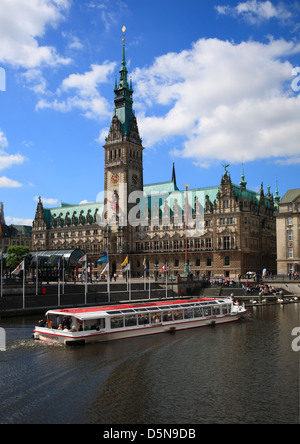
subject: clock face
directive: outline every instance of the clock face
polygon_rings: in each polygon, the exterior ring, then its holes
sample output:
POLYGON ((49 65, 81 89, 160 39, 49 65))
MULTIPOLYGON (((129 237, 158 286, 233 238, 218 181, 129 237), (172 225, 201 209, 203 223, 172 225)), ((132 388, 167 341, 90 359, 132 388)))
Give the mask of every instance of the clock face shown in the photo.
POLYGON ((138 176, 135 174, 133 174, 132 177, 132 183, 135 185, 139 184, 138 183, 138 176))
POLYGON ((111 177, 111 184, 115 185, 119 183, 119 175, 117 172, 116 174, 112 174, 111 177))

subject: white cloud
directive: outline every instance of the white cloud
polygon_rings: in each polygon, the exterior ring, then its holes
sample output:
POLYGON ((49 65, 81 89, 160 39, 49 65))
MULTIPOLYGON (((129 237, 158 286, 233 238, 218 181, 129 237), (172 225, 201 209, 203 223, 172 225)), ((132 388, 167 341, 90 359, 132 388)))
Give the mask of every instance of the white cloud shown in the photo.
POLYGON ((292 15, 282 4, 275 6, 269 0, 265 1, 251 0, 246 1, 238 3, 238 5, 234 7, 228 5, 224 6, 216 6, 215 8, 219 14, 224 15, 231 15, 235 17, 241 17, 245 20, 253 24, 268 20, 275 18, 281 21, 291 18, 292 15))
MULTIPOLYGON (((8 154, 5 150, 8 146, 8 141, 3 131, 0 128, 0 171, 11 167, 15 165, 19 165, 23 163, 26 159, 25 157, 19 154, 12 155, 8 154)), ((0 178, 0 188, 17 188, 23 186, 19 182, 15 181, 4 176, 0 178)))
POLYGON ((127 4, 123 1, 111 2, 111 0, 92 0, 86 5, 90 8, 92 8, 96 11, 98 11, 98 14, 103 23, 106 32, 109 32, 112 26, 116 25, 119 21, 119 18, 128 16, 131 13, 129 13, 127 4))
POLYGON ((300 111, 300 98, 292 90, 292 65, 284 60, 289 54, 300 54, 300 44, 283 40, 272 40, 264 44, 251 41, 238 44, 216 39, 201 39, 189 50, 167 54, 156 59, 152 66, 146 69, 137 69, 134 74, 135 96, 135 107, 139 109, 138 122, 144 145, 148 147, 174 136, 182 136, 185 140, 182 150, 172 150, 177 156, 190 157, 197 164, 205 166, 216 160, 238 162, 266 158, 276 158, 300 155, 300 128, 298 118, 300 111))
POLYGON ((107 83, 109 75, 113 73, 116 65, 116 63, 104 62, 104 65, 91 65, 91 70, 82 74, 71 74, 68 78, 64 79, 60 87, 57 92, 57 97, 52 101, 48 101, 43 99, 38 102, 36 109, 45 109, 49 108, 62 112, 69 112, 75 109, 79 109, 88 118, 105 118, 110 116, 111 114, 110 104, 105 97, 103 97, 99 91, 100 84, 107 83), (67 98, 60 98, 67 94, 67 98))
POLYGON ((67 32, 63 31, 61 35, 69 41, 68 46, 69 49, 72 50, 80 50, 84 49, 84 45, 83 45, 78 37, 71 32, 67 32))
POLYGON ((47 27, 55 27, 64 19, 70 5, 69 0, 1 0, 0 5, 0 38, 1 42, 0 51, 0 60, 2 63, 9 64, 16 67, 29 68, 35 68, 44 65, 49 65, 54 66, 60 64, 69 64, 70 60, 59 55, 54 47, 50 46, 41 46, 39 42, 44 37, 47 27))
MULTIPOLYGON (((59 203, 58 199, 53 198, 49 198, 41 197, 42 203, 48 205, 55 205, 59 203)), ((39 201, 39 196, 35 196, 33 200, 37 202, 39 201)))
MULTIPOLYGON (((8 142, 6 137, 3 131, 0 128, 0 148, 6 148, 8 146, 8 142)), ((0 153, 1 155, 1 151, 0 153)))
POLYGON ((23 187, 21 186, 23 185, 18 182, 10 179, 4 176, 0 177, 0 188, 16 188, 23 187))
POLYGON ((8 217, 5 218, 7 226, 8 225, 21 225, 30 226, 32 225, 33 219, 25 219, 13 217, 6 216, 8 217))
POLYGON ((20 75, 20 80, 24 80, 27 87, 33 91, 37 94, 41 95, 45 95, 49 94, 47 91, 47 83, 45 79, 41 70, 40 69, 32 68, 33 69, 29 69, 25 72, 20 75))
POLYGON ((25 162, 25 157, 19 154, 11 155, 8 154, 0 151, 0 171, 5 169, 9 168, 14 165, 19 165, 25 162))

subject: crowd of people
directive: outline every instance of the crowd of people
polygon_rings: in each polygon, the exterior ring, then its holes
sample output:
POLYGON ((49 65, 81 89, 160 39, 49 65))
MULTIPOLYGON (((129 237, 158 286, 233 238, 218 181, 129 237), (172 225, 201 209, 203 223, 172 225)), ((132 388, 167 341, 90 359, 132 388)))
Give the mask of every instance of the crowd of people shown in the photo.
POLYGON ((250 284, 248 280, 243 284, 242 288, 245 294, 246 292, 247 294, 256 292, 260 295, 270 296, 271 295, 279 295, 280 293, 280 289, 273 286, 274 285, 255 283, 255 282, 250 284))

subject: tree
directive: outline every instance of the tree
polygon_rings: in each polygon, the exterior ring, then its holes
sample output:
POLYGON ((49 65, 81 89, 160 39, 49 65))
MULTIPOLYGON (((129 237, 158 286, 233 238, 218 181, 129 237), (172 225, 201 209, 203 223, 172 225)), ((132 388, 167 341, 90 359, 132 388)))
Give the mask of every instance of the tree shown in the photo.
POLYGON ((20 246, 11 246, 13 247, 9 247, 7 252, 8 256, 6 262, 6 266, 8 269, 13 270, 25 259, 25 268, 29 268, 32 258, 32 256, 28 247, 20 246))

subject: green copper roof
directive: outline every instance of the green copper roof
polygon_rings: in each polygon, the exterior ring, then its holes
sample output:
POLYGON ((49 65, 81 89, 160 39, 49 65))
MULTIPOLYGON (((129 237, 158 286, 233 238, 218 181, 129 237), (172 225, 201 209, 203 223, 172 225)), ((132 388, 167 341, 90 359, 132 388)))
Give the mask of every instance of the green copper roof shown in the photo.
POLYGON ((120 81, 118 87, 116 81, 114 104, 115 102, 115 114, 120 122, 121 124, 123 136, 129 134, 130 129, 132 120, 134 113, 132 108, 133 102, 132 95, 133 93, 131 81, 129 87, 127 76, 128 73, 126 65, 125 48, 125 41, 123 44, 123 50, 122 63, 120 71, 120 81))
POLYGON ((47 223, 48 228, 52 227, 51 226, 52 218, 55 218, 56 224, 60 216, 64 227, 66 217, 68 217, 70 223, 74 215, 76 221, 76 225, 78 225, 80 216, 82 216, 83 224, 85 226, 88 216, 89 215, 93 220, 96 210, 98 210, 97 214, 100 218, 102 215, 104 204, 102 203, 89 203, 76 205, 61 203, 60 207, 48 209, 44 208, 44 211, 47 223))

